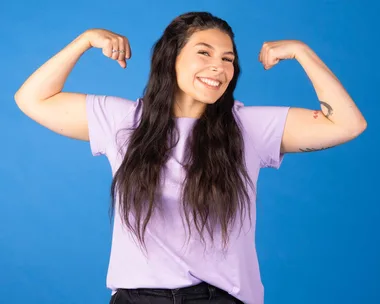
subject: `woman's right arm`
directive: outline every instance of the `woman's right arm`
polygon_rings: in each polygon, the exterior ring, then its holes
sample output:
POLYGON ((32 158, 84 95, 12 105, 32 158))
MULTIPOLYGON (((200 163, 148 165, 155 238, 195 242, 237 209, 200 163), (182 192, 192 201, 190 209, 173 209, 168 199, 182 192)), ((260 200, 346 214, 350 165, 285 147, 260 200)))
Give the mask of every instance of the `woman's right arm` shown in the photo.
POLYGON ((62 50, 46 62, 29 77, 16 93, 14 98, 18 106, 23 113, 40 124, 57 133, 68 137, 87 141, 89 140, 86 107, 86 94, 61 92, 68 76, 79 59, 86 51, 92 47, 101 48, 104 55, 112 59, 117 60, 121 67, 126 68, 126 58, 130 58, 130 48, 127 38, 109 31, 100 29, 93 29, 85 32, 79 36, 62 50), (113 49, 122 52, 112 52, 113 49))

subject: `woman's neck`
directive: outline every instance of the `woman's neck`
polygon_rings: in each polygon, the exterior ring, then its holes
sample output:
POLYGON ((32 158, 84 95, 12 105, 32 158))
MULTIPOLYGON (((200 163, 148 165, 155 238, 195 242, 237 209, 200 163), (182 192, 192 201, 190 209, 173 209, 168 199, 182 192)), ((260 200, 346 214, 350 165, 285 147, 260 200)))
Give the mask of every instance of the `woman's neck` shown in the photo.
POLYGON ((175 99, 173 111, 175 117, 183 117, 196 118, 200 118, 201 116, 205 110, 207 105, 188 96, 177 96, 177 98, 175 99))

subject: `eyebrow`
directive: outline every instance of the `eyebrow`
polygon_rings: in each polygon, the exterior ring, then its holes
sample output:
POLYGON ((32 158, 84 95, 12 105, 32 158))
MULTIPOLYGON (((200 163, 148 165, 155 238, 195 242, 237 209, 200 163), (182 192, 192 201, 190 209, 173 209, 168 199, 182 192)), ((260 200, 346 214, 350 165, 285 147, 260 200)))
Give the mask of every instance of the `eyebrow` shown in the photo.
MULTIPOLYGON (((202 42, 195 45, 196 46, 204 46, 209 48, 213 50, 215 50, 215 49, 212 45, 202 42)), ((234 52, 230 51, 226 51, 228 52, 224 52, 223 54, 227 54, 235 56, 234 52)))

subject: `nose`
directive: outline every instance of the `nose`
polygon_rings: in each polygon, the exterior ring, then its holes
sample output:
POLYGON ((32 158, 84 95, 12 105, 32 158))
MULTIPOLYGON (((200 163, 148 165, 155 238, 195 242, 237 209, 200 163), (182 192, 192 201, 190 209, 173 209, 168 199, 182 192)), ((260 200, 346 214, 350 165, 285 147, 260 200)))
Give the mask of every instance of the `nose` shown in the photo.
POLYGON ((213 62, 210 66, 210 70, 214 72, 220 72, 224 70, 223 65, 221 62, 215 62, 217 61, 213 62))

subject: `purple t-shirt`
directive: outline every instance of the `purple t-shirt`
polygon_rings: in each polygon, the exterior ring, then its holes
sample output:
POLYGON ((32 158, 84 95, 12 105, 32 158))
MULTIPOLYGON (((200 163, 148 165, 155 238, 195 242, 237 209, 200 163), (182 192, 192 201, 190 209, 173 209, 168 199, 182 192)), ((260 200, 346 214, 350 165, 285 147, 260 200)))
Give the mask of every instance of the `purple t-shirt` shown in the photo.
MULTIPOLYGON (((186 221, 182 222, 183 213, 180 198, 181 182, 185 176, 181 165, 186 139, 196 120, 195 118, 175 118, 180 134, 180 139, 164 169, 165 174, 161 205, 163 212, 157 212, 150 220, 145 237, 148 254, 141 250, 132 235, 121 222, 121 218, 118 212, 118 201, 116 204, 111 252, 107 277, 107 286, 114 295, 116 288, 167 288, 171 289, 192 286, 204 281, 224 290, 245 303, 252 304, 262 304, 264 299, 264 290, 261 280, 255 244, 256 203, 256 194, 250 190, 252 227, 250 227, 249 217, 245 216, 243 227, 240 232, 240 220, 236 221, 230 236, 228 251, 222 251, 221 235, 216 233, 214 246, 209 245, 205 248, 196 229, 192 234, 189 242, 186 221)), ((259 171, 265 167, 279 168, 283 158, 280 152, 281 140, 289 107, 247 106, 236 100, 233 110, 241 122, 244 141, 246 162, 249 175, 256 188, 259 171)), ((115 140, 117 132, 122 129, 136 126, 141 116, 143 100, 131 101, 123 98, 108 96, 88 95, 86 100, 91 151, 94 156, 101 155, 107 156, 114 176, 122 161, 125 150, 118 151, 129 135, 126 131, 115 140)), ((208 245, 209 236, 205 232, 205 239, 208 245)), ((215 233, 220 232, 215 228, 215 233)))

